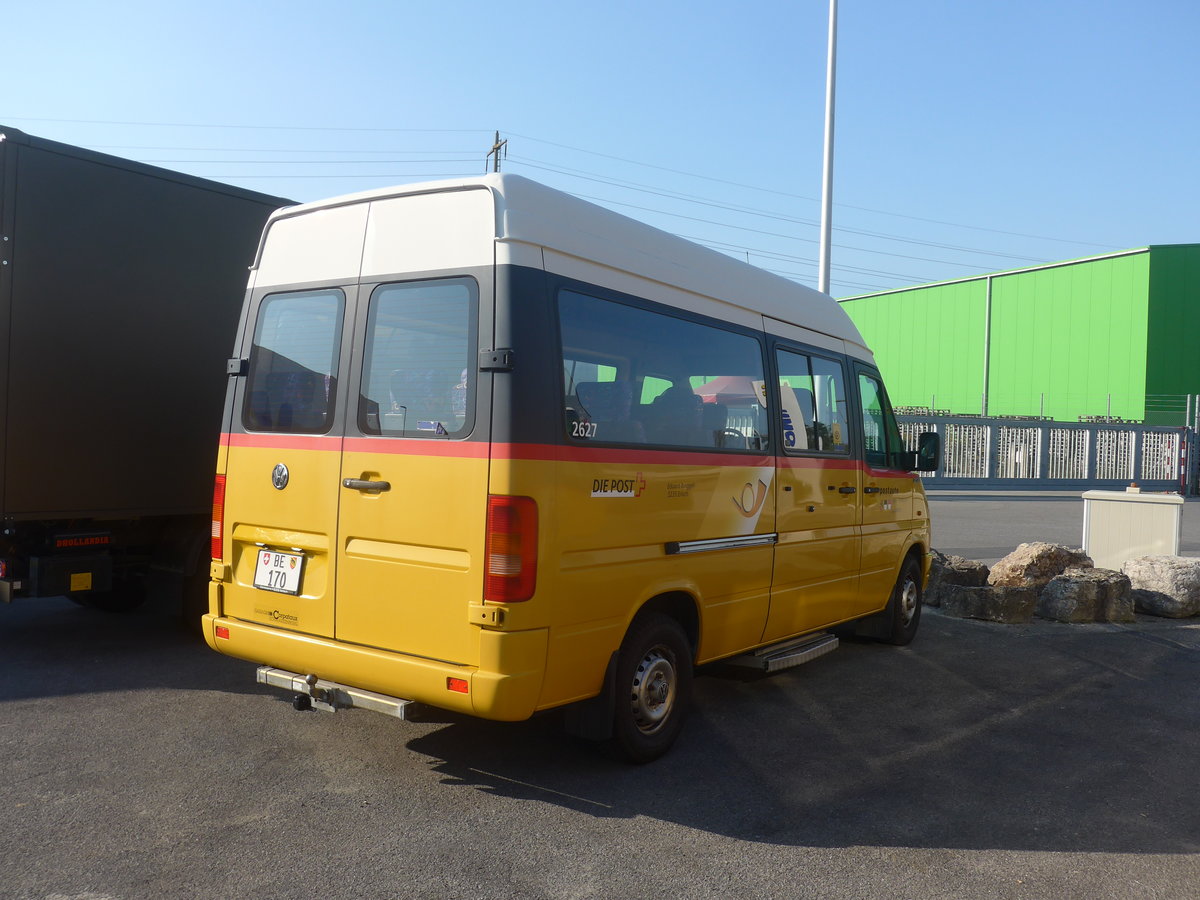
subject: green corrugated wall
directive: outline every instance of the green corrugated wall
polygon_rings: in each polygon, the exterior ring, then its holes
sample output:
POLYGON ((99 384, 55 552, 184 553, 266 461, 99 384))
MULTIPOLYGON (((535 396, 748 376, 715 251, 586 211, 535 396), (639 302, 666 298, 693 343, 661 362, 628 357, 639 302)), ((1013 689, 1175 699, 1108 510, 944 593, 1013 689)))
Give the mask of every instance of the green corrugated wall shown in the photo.
POLYGON ((990 375, 988 412, 993 415, 1034 415, 1043 414, 1058 420, 1107 415, 1140 420, 1144 415, 1147 315, 1148 254, 1141 253, 1039 270, 1020 272, 993 277, 990 375))
POLYGON ((927 407, 934 401, 938 409, 979 413, 983 391, 983 359, 985 332, 986 281, 966 281, 844 301, 844 307, 874 352, 894 405, 927 407), (931 330, 936 325, 936 337, 931 330))
POLYGON ((1061 421, 1074 421, 1080 416, 1112 416, 1161 424, 1182 424, 1183 394, 1200 394, 1200 244, 1151 247, 1125 253, 844 300, 843 305, 873 349, 896 406, 935 406, 961 414, 980 414, 984 389, 985 334, 990 334, 987 386, 989 415, 1045 415, 1061 421), (991 284, 990 333, 987 311, 988 280, 991 284), (1173 403, 1179 411, 1162 411, 1173 403))
MULTIPOLYGON (((1149 295, 1150 321, 1148 341, 1147 394, 1158 397, 1200 393, 1200 244, 1152 246, 1149 295)), ((1152 417, 1165 419, 1161 424, 1179 424, 1178 416, 1152 417)))

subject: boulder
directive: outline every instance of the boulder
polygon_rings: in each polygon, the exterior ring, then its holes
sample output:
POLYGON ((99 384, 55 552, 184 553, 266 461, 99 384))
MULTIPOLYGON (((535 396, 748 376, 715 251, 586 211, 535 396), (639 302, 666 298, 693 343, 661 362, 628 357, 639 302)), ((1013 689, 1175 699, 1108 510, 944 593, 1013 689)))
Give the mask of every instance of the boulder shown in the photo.
POLYGON ((1130 579, 1137 611, 1157 616, 1176 618, 1184 618, 1200 614, 1200 559, 1174 556, 1148 556, 1128 560, 1123 567, 1123 571, 1130 579))
POLYGON ((946 555, 933 550, 929 578, 923 597, 923 602, 927 605, 938 607, 942 602, 942 598, 956 587, 979 587, 987 584, 988 568, 985 564, 954 555, 946 555))
POLYGON ((991 567, 988 579, 988 584, 999 587, 1026 587, 1039 591, 1054 578, 1072 567, 1081 568, 1093 568, 1093 561, 1081 550, 1072 549, 1064 545, 1041 542, 1030 542, 1019 545, 1014 551, 991 567))
POLYGON ((1036 612, 1039 617, 1065 623, 1118 622, 1132 622, 1136 621, 1133 594, 1130 579, 1120 572, 1104 569, 1072 567, 1049 581, 1038 596, 1036 612))
POLYGON ((961 618, 971 618, 1007 624, 1023 624, 1031 622, 1036 608, 1038 595, 1035 589, 1028 587, 998 587, 990 586, 970 587, 952 586, 942 595, 941 610, 945 614, 961 618))

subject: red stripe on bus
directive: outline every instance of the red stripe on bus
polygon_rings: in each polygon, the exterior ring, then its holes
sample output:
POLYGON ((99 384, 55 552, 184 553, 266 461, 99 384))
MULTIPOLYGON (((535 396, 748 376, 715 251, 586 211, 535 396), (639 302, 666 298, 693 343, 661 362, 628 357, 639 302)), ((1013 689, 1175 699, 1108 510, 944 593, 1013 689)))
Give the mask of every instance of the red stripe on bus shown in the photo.
POLYGON ((331 452, 344 452, 383 453, 400 455, 450 457, 487 459, 489 445, 485 442, 440 441, 436 440, 403 439, 386 437, 359 437, 347 438, 328 436, 309 436, 256 433, 252 434, 222 434, 221 445, 229 447, 242 447, 287 450, 307 450, 331 452))
POLYGON ((408 439, 385 437, 355 437, 345 439, 344 444, 345 451, 367 453, 378 453, 417 456, 484 459, 488 458, 488 443, 484 441, 459 441, 408 439))
POLYGON ((222 434, 222 446, 290 450, 337 451, 470 459, 488 459, 507 460, 572 462, 578 463, 731 467, 736 468, 776 466, 780 468, 861 471, 868 477, 914 479, 920 476, 904 471, 875 469, 858 460, 847 458, 805 457, 723 453, 669 449, 646 449, 586 447, 567 445, 504 443, 489 444, 482 441, 446 441, 376 437, 358 437, 350 438, 270 434, 222 434))
POLYGON ((808 457, 778 457, 778 468, 799 469, 841 470, 853 471, 862 468, 862 464, 857 460, 849 458, 808 457))
POLYGON ((227 433, 221 436, 221 445, 227 447, 239 447, 290 450, 342 451, 343 438, 339 436, 314 436, 302 435, 227 433))
POLYGON ((580 447, 567 445, 523 444, 493 444, 493 459, 531 460, 595 463, 621 463, 645 465, 673 465, 743 467, 768 467, 774 465, 774 457, 766 455, 719 453, 670 449, 647 449, 580 447))
POLYGON ((919 478, 920 474, 902 470, 882 469, 875 469, 865 464, 861 464, 864 474, 868 477, 891 478, 905 478, 915 480, 919 478))

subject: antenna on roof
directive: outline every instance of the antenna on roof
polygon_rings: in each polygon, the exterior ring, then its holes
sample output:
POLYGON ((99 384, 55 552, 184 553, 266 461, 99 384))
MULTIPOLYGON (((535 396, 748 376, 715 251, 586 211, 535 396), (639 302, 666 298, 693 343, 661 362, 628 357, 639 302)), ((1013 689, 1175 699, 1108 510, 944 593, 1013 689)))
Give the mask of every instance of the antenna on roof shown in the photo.
MULTIPOLYGON (((500 172, 501 151, 506 160, 507 156, 507 139, 501 141, 499 132, 496 130, 494 143, 486 158, 492 160, 492 171, 496 173, 500 172)), ((485 160, 485 172, 487 167, 485 160)))

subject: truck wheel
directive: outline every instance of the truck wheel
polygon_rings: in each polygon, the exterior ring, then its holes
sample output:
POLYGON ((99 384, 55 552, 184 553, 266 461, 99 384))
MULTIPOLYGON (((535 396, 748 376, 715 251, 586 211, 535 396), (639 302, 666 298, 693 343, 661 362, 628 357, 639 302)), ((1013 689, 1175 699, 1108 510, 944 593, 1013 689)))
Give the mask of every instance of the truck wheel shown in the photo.
POLYGON ((630 762, 643 763, 656 759, 668 751, 680 733, 691 698, 692 658, 689 642, 682 628, 674 619, 655 613, 636 619, 625 638, 617 660, 614 723, 611 747, 616 754, 630 762))
POLYGON ((887 611, 889 628, 883 637, 884 642, 899 646, 908 645, 914 638, 918 629, 923 601, 921 565, 916 557, 908 556, 902 566, 887 611))
POLYGON ((108 591, 88 592, 68 595, 71 600, 84 606, 108 612, 128 612, 143 605, 147 597, 145 585, 141 578, 114 580, 112 589, 108 591))

